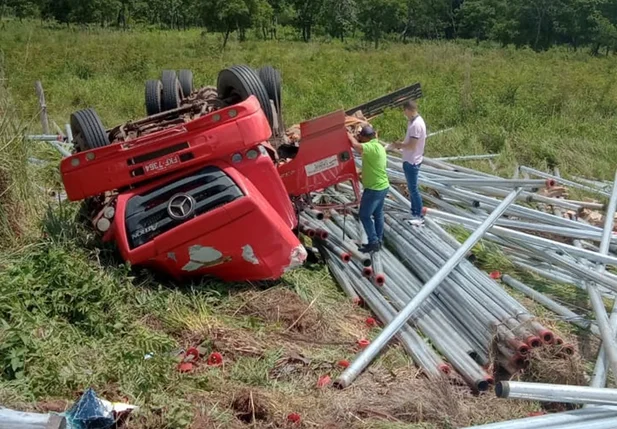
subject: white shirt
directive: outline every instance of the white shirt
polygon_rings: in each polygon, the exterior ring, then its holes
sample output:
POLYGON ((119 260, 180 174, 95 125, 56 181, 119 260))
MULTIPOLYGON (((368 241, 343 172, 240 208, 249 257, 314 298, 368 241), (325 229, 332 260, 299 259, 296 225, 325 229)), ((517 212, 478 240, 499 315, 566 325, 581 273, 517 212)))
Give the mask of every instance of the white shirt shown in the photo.
POLYGON ((427 134, 425 120, 419 115, 414 119, 409 121, 409 122, 405 139, 403 143, 405 145, 410 143, 411 139, 416 139, 418 140, 413 149, 403 149, 402 154, 403 160, 413 165, 417 165, 423 162, 423 158, 426 138, 427 134))

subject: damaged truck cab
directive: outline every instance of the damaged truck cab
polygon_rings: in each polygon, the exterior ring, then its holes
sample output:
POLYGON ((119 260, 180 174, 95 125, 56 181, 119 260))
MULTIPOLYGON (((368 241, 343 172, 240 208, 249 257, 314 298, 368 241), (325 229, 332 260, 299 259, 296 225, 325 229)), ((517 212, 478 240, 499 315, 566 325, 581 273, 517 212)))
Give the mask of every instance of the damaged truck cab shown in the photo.
MULTIPOLYGON (((188 100, 185 105, 151 116, 159 123, 175 113, 183 120, 152 132, 95 145, 83 141, 94 138, 83 122, 75 127, 77 152, 61 161, 61 175, 70 201, 85 200, 89 203, 92 223, 105 239, 115 243, 122 258, 133 265, 146 267, 179 278, 208 275, 227 281, 253 281, 279 278, 287 271, 303 264, 307 255, 297 235, 298 211, 294 201, 306 201, 306 195, 349 180, 357 190, 358 178, 345 127, 345 114, 341 111, 301 124, 301 142, 293 159, 280 159, 269 141, 272 136, 272 124, 264 110, 263 91, 252 89, 248 94, 202 113, 182 116, 183 109, 189 110, 204 100, 188 100)), ((106 131, 107 139, 111 140, 112 132, 106 131)))

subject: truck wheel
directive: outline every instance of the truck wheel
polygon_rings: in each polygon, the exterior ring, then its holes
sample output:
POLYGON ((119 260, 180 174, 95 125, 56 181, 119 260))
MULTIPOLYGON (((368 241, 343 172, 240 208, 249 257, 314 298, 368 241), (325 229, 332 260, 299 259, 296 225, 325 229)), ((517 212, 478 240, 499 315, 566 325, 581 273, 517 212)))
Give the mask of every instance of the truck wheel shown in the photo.
POLYGON ((145 86, 145 102, 147 115, 149 116, 160 113, 162 108, 161 102, 162 90, 163 86, 160 80, 147 80, 145 86))
POLYGON ((73 134, 75 148, 79 151, 85 151, 106 146, 110 144, 110 142, 106 131, 98 115, 94 109, 89 108, 74 112, 70 118, 70 123, 73 134))
POLYGON ((278 110, 280 110, 282 95, 282 80, 281 75, 278 70, 277 70, 271 66, 265 66, 258 70, 259 77, 263 84, 265 88, 270 99, 273 100, 278 110))
POLYGON ((179 107, 183 96, 181 86, 175 71, 165 70, 162 75, 162 111, 167 111, 175 109, 179 107))
POLYGON ((182 89, 184 99, 185 98, 191 95, 194 89, 193 82, 193 74, 191 70, 182 69, 184 70, 179 70, 178 75, 178 79, 182 89))
POLYGON ((263 111, 266 116, 271 127, 273 126, 274 121, 272 107, 265 87, 254 70, 245 65, 237 65, 223 70, 218 74, 217 86, 218 94, 221 99, 234 98, 238 98, 243 101, 253 94, 257 98, 263 111))

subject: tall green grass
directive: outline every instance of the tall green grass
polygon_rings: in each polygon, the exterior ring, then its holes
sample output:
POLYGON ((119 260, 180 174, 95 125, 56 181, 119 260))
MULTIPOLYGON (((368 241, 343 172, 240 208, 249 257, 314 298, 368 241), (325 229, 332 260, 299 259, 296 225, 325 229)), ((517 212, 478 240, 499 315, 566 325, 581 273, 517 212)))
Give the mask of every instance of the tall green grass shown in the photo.
POLYGON ((18 116, 12 100, 7 89, 3 84, 4 76, 0 61, 0 248, 8 248, 16 245, 18 239, 26 233, 29 217, 33 211, 33 194, 34 188, 27 162, 27 149, 23 140, 23 135, 25 127, 18 116))

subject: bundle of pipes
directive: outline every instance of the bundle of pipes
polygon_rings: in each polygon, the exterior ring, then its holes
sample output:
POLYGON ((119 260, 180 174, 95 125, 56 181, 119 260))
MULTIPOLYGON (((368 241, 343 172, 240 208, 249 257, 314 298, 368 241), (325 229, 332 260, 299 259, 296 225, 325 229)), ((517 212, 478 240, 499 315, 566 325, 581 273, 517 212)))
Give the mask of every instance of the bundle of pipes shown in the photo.
MULTIPOLYGON (((364 301, 384 322, 386 328, 356 359, 336 382, 344 388, 371 362, 390 339, 397 335, 417 364, 432 376, 447 371, 439 355, 418 336, 420 332, 470 385, 479 390, 486 388, 493 378, 486 370, 490 358, 511 373, 525 366, 529 349, 544 344, 560 344, 564 355, 574 353, 574 348, 540 324, 521 303, 506 292, 506 288, 477 268, 465 256, 481 238, 495 243, 516 268, 532 273, 554 283, 567 284, 588 291, 596 318, 590 320, 563 304, 508 275, 501 277, 502 284, 535 300, 563 319, 602 338, 603 346, 594 373, 593 387, 605 387, 609 366, 617 375, 617 304, 609 318, 603 306, 602 297, 614 298, 617 291, 617 275, 604 270, 605 265, 617 266, 617 235, 612 232, 614 215, 617 207, 617 173, 612 194, 604 182, 571 180, 525 167, 519 169, 524 178, 507 179, 449 163, 450 159, 426 159, 418 179, 424 191, 423 197, 428 206, 425 227, 413 227, 404 222, 410 203, 395 185, 406 183, 400 158, 388 156, 388 172, 392 185, 386 205, 385 239, 388 247, 371 258, 357 252, 357 244, 366 241, 354 211, 343 213, 329 211, 323 219, 316 211, 303 214, 301 223, 303 230, 313 234, 338 282, 353 299, 364 301), (563 199, 536 193, 539 188, 549 188, 559 183, 611 199, 608 204, 563 199), (578 216, 585 210, 605 208, 606 212, 604 228, 586 222, 578 216), (443 228, 452 224, 472 231, 472 236, 461 244, 443 228), (538 209, 541 205, 554 208, 546 212, 538 209)), ((339 201, 346 201, 346 187, 337 189, 339 201)), ((569 415, 555 423, 571 422, 569 415)))
MULTIPOLYGON (((538 323, 521 304, 511 297, 493 280, 467 261, 463 261, 443 282, 444 287, 430 297, 410 325, 406 325, 399 337, 416 363, 429 375, 448 373, 449 369, 426 343, 417 341, 418 335, 413 329, 418 329, 451 364, 472 387, 478 390, 487 390, 493 379, 486 369, 491 363, 491 357, 495 357, 500 366, 512 373, 527 365, 527 356, 531 348, 555 341, 553 333, 538 323), (417 354, 418 344, 422 345, 422 351, 417 354)), ((421 290, 423 283, 431 279, 461 245, 434 222, 427 223, 428 228, 414 228, 400 221, 397 214, 387 213, 385 237, 388 245, 398 256, 386 249, 373 254, 372 259, 359 253, 356 246, 361 240, 361 224, 352 215, 342 215, 332 210, 325 217, 313 211, 305 212, 301 218, 301 228, 320 245, 333 274, 345 292, 356 302, 361 298, 384 323, 389 323, 396 312, 404 308, 421 290)), ((572 354, 573 349, 567 346, 563 350, 572 354)))

